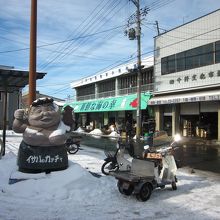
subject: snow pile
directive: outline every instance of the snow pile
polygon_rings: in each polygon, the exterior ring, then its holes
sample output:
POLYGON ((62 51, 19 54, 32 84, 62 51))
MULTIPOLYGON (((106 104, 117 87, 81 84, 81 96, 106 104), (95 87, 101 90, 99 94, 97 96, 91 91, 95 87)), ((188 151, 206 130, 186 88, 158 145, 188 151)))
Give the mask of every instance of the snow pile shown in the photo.
POLYGON ((84 130, 80 127, 76 130, 74 131, 76 132, 84 132, 84 130))
POLYGON ((130 220, 137 219, 165 219, 174 220, 197 219, 204 220, 211 219, 215 220, 219 219, 220 211, 219 207, 220 199, 220 177, 209 173, 196 171, 193 175, 187 169, 180 169, 177 174, 178 180, 176 191, 172 191, 170 186, 166 186, 165 189, 158 189, 154 190, 149 201, 145 202, 141 202, 137 201, 134 195, 130 196, 126 196, 119 193, 117 187, 117 180, 110 176, 101 176, 100 168, 103 162, 105 156, 102 150, 81 146, 83 150, 74 155, 69 155, 69 167, 65 170, 43 175, 39 178, 26 180, 10 185, 7 183, 9 178, 17 168, 16 163, 16 154, 21 138, 15 137, 7 138, 6 155, 0 161, 0 219, 9 220, 30 220, 28 219, 40 220, 44 219, 51 220, 59 219, 66 220, 76 220, 80 219, 87 220, 100 220, 104 219, 108 220, 117 219, 122 220, 126 219, 130 220), (12 154, 11 150, 15 151, 12 154))
POLYGON ((102 135, 102 131, 99 129, 96 129, 92 130, 89 134, 102 135))
POLYGON ((115 126, 114 125, 110 125, 109 128, 110 131, 115 131, 115 126))
POLYGON ((108 135, 111 137, 119 137, 120 135, 115 131, 112 132, 108 135))
MULTIPOLYGON (((7 136, 21 136, 24 134, 16 133, 12 130, 7 130, 6 133, 7 136)), ((0 134, 2 137, 3 133, 3 130, 0 130, 0 134)))

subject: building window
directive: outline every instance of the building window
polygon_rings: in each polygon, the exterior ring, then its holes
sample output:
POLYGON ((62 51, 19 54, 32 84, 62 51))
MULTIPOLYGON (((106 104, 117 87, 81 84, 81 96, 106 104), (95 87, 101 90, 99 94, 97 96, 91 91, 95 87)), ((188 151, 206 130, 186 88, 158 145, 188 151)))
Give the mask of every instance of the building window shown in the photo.
POLYGON ((171 55, 173 56, 169 56, 168 59, 168 72, 170 73, 174 73, 176 71, 175 62, 175 55, 171 55))
POLYGON ((214 63, 214 56, 213 58, 214 53, 213 48, 213 43, 209 44, 189 50, 185 52, 186 60, 186 69, 191 69, 203 66, 209 65, 214 63))
POLYGON ((215 44, 215 61, 216 63, 220 63, 220 41, 217 41, 215 44))
POLYGON ((93 84, 89 85, 83 86, 77 89, 77 94, 78 98, 80 96, 87 96, 93 94, 95 94, 95 84, 93 84))
POLYGON ((161 74, 164 75, 169 73, 168 70, 168 57, 165 57, 161 59, 161 74))
MULTIPOLYGON (((195 48, 179 53, 169 56, 165 57, 161 59, 161 74, 163 75, 181 71, 187 70, 204 66, 214 64, 214 45, 215 44, 212 43, 205 45, 195 48)), ((215 54, 215 58, 216 62, 219 62, 219 44, 217 41, 215 47, 216 49, 215 54)))
POLYGON ((99 91, 100 93, 110 91, 115 91, 115 80, 113 79, 114 80, 105 81, 101 83, 99 83, 99 91))
POLYGON ((129 76, 123 77, 119 79, 119 85, 120 85, 119 89, 123 89, 127 88, 136 87, 137 85, 137 75, 133 75, 129 76))
POLYGON ((177 71, 181 71, 185 70, 185 52, 181 52, 181 53, 176 54, 177 69, 177 71))

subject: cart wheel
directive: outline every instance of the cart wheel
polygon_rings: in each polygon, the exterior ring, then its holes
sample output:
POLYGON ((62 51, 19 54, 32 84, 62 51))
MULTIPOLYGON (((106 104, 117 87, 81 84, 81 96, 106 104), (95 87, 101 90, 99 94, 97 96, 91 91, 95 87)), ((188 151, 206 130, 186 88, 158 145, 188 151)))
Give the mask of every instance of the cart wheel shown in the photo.
POLYGON ((136 198, 141 201, 147 201, 150 197, 152 192, 152 188, 150 184, 149 183, 145 183, 141 188, 139 193, 137 195, 136 193, 136 198))
POLYGON ((171 183, 172 187, 173 190, 177 190, 177 187, 176 182, 173 182, 171 183))
POLYGON ((128 196, 131 195, 134 189, 134 186, 133 185, 129 185, 129 188, 127 189, 123 189, 123 193, 128 196))
POLYGON ((120 193, 123 194, 124 194, 123 189, 122 187, 123 183, 122 181, 118 180, 117 186, 120 193))
POLYGON ((164 189, 165 187, 165 185, 161 185, 160 188, 160 189, 164 189))
POLYGON ((131 195, 134 189, 134 186, 133 185, 129 185, 128 189, 123 189, 123 181, 121 181, 119 180, 117 185, 118 187, 118 189, 120 193, 128 196, 131 195))

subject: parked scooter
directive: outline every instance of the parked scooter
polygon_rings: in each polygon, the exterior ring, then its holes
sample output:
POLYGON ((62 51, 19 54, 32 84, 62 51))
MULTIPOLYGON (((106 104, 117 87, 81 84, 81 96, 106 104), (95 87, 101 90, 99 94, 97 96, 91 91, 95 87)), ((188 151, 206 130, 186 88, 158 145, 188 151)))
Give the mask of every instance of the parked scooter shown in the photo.
POLYGON ((168 146, 164 146, 161 148, 157 150, 152 151, 148 145, 144 146, 143 158, 150 161, 153 161, 155 165, 154 171, 155 179, 157 183, 157 187, 164 188, 166 184, 171 184, 173 190, 176 190, 177 188, 176 184, 177 180, 176 175, 177 168, 176 161, 174 158, 174 152, 176 143, 180 140, 180 134, 179 136, 178 134, 174 136, 174 141, 168 146))
POLYGON ((118 141, 117 145, 117 149, 113 155, 110 151, 105 151, 106 158, 103 160, 105 161, 102 166, 101 169, 102 173, 106 175, 109 175, 109 172, 114 171, 119 171, 117 170, 124 171, 129 171, 131 168, 131 161, 126 158, 125 157, 125 150, 130 147, 130 141, 126 142, 127 141, 124 141, 120 138, 118 141))
POLYGON ((146 146, 143 153, 143 158, 133 158, 131 165, 130 171, 121 172, 120 169, 117 171, 111 171, 110 175, 114 176, 118 181, 117 185, 120 193, 127 195, 135 194, 137 199, 143 201, 147 201, 150 197, 153 190, 158 187, 163 188, 167 185, 170 184, 173 190, 177 189, 176 183, 177 181, 176 175, 177 167, 172 152, 174 150, 175 144, 179 140, 180 136, 175 136, 174 141, 167 146, 160 148, 162 149, 152 151, 152 147, 150 150, 149 146, 146 146))
POLYGON ((80 148, 80 139, 75 138, 74 136, 71 136, 67 138, 66 142, 65 146, 66 144, 66 149, 69 154, 76 154, 80 148))

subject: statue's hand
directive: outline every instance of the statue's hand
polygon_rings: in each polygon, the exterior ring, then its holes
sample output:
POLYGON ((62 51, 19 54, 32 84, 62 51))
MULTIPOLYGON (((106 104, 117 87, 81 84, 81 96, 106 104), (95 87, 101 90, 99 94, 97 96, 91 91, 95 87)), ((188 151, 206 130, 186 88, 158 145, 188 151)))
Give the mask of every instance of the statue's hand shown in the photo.
POLYGON ((15 120, 16 119, 21 120, 25 120, 25 116, 24 118, 25 114, 25 110, 23 109, 17 109, 14 113, 15 120))

